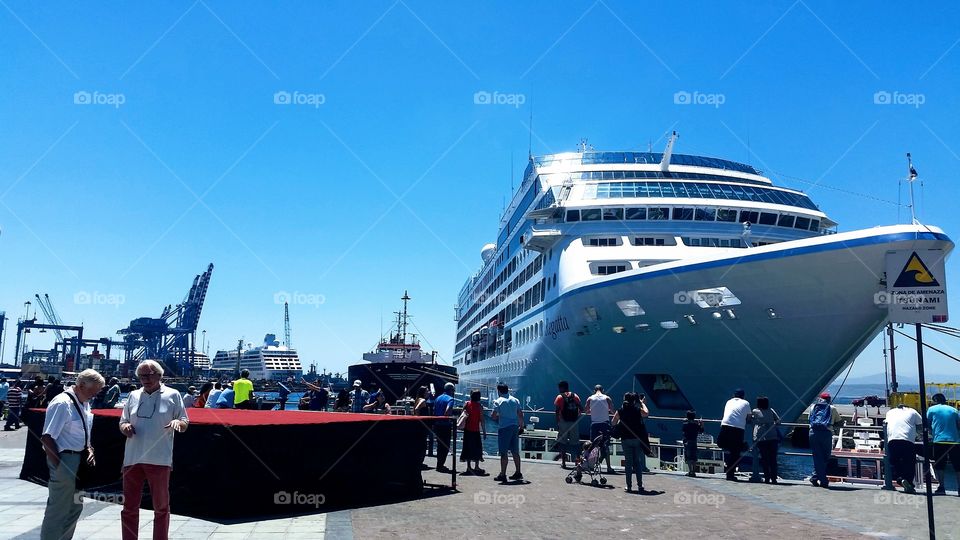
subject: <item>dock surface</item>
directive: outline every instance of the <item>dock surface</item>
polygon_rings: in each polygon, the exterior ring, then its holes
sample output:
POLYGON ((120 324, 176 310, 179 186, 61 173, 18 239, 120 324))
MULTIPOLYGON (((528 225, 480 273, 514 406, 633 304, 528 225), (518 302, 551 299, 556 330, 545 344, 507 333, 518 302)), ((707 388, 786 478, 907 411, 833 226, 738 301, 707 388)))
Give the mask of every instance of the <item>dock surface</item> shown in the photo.
MULTIPOLYGON (((927 538, 925 498, 869 487, 835 486, 828 490, 789 480, 777 485, 728 482, 717 476, 689 478, 680 474, 660 472, 643 477, 646 494, 625 494, 623 474, 609 475, 607 488, 564 483, 565 472, 555 463, 523 462, 524 483, 500 484, 493 480, 500 461, 489 457, 483 464, 489 477, 458 476, 458 492, 438 492, 413 501, 281 518, 223 523, 174 515, 171 519, 170 539, 232 540, 273 538, 312 539, 425 538, 587 538, 724 538, 765 539, 786 537, 836 539, 875 537, 892 538, 927 538)), ((27 430, 0 433, 0 539, 38 539, 46 498, 46 488, 18 479, 27 430)), ((74 538, 79 539, 120 539, 120 505, 87 500, 74 538)), ((938 538, 960 540, 960 498, 953 491, 947 496, 935 497, 938 538)), ((426 482, 449 485, 450 475, 428 470, 423 473, 426 482)), ((141 538, 151 537, 152 511, 141 511, 141 538)))

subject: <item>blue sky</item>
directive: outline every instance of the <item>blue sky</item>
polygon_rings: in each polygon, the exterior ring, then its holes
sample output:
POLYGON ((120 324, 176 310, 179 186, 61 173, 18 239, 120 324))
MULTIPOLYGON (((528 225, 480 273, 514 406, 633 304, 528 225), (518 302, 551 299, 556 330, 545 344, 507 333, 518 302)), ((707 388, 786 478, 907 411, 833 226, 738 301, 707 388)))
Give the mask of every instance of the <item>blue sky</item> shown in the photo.
MULTIPOLYGON (((663 135, 674 128, 682 134, 676 150, 750 162, 783 184, 803 189, 845 230, 908 221, 908 211, 895 205, 909 150, 924 181, 919 216, 956 236, 960 223, 955 207, 959 157, 960 5, 907 13, 902 6, 812 2, 641 4, 612 2, 447 4, 415 2, 272 3, 205 1, 136 5, 5 1, 0 2, 0 270, 0 308, 15 318, 35 292, 49 293, 65 321, 86 324, 88 335, 113 335, 134 317, 159 315, 164 305, 182 301, 193 277, 212 261, 216 266, 201 323, 214 349, 234 347, 239 337, 256 344, 266 332, 282 333, 282 307, 273 302, 277 292, 298 293, 306 303, 291 305, 293 340, 305 363, 339 372, 370 348, 408 288, 417 331, 449 362, 454 341, 453 303, 464 280, 478 268, 480 246, 494 239, 503 202, 526 163, 531 105, 534 154, 572 150, 582 136, 600 150, 663 148, 663 135), (496 93, 498 103, 475 103, 476 92, 496 93), (688 92, 697 103, 675 104, 676 93, 688 92)), ((856 362, 853 375, 883 371, 878 345, 856 362)), ((956 362, 926 355, 931 372, 959 373, 956 362)), ((901 339, 901 370, 908 372, 913 347, 901 339)), ((931 335, 931 343, 956 354, 960 347, 931 335)), ((12 359, 14 326, 9 325, 5 361, 12 359)), ((947 264, 950 279, 958 274, 956 256, 947 264)), ((29 344, 50 346, 37 336, 29 344)))

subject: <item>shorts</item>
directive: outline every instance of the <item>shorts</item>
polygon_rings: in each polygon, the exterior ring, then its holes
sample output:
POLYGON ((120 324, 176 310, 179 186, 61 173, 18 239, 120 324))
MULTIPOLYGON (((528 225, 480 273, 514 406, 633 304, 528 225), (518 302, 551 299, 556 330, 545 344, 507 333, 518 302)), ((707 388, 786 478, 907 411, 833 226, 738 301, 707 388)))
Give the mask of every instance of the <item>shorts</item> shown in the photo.
POLYGON ((557 436, 556 441, 558 445, 568 448, 579 448, 580 441, 579 436, 578 421, 567 421, 559 420, 557 428, 557 436))
POLYGON ((945 470, 948 460, 953 466, 956 472, 960 472, 960 444, 938 443, 933 443, 933 457, 934 461, 933 465, 936 470, 945 470))
POLYGON ((510 451, 516 456, 519 456, 519 426, 514 425, 498 429, 498 443, 499 455, 502 457, 506 457, 510 451))
POLYGON ((610 434, 612 428, 610 422, 599 422, 591 424, 590 433, 590 440, 593 441, 598 436, 602 433, 605 434, 610 434))

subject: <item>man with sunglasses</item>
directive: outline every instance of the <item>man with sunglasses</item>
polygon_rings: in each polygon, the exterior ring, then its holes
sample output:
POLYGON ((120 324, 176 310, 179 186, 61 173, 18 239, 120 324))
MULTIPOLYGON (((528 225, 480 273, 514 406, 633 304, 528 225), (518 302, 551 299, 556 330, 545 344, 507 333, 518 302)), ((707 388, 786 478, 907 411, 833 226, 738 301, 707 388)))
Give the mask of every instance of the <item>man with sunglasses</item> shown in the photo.
POLYGON ((121 414, 120 430, 126 438, 123 466, 123 508, 121 515, 123 540, 133 540, 138 538, 139 524, 139 511, 144 481, 149 484, 154 511, 153 539, 168 539, 170 511, 169 500, 169 480, 172 464, 174 434, 184 432, 188 425, 188 417, 180 392, 162 384, 163 368, 154 360, 145 360, 138 365, 135 372, 143 388, 131 392, 121 414))

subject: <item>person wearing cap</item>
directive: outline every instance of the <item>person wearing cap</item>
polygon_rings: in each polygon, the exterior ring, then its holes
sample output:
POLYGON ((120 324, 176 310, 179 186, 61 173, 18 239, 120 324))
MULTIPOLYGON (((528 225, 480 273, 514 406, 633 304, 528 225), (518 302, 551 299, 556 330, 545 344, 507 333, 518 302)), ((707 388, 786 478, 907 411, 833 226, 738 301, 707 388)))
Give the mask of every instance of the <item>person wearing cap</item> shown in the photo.
POLYGON ((726 479, 732 481, 736 481, 735 471, 740 460, 744 445, 744 439, 746 424, 752 416, 752 409, 749 402, 744 399, 745 393, 743 389, 736 389, 732 398, 726 402, 722 419, 720 431, 717 440, 717 444, 724 452, 725 469, 726 479))
POLYGON ((814 466, 814 473, 809 482, 816 487, 829 488, 829 483, 827 476, 827 465, 832 451, 834 430, 843 424, 839 411, 831 403, 831 395, 827 392, 823 392, 811 410, 809 417, 810 430, 809 435, 809 440, 814 466))
POLYGON ((361 388, 361 380, 358 379, 353 382, 353 389, 351 392, 351 412, 358 413, 362 413, 365 405, 369 403, 370 397, 369 392, 361 388))
POLYGON ((194 407, 197 397, 197 391, 196 387, 191 385, 188 388, 182 399, 183 401, 183 407, 188 408, 194 407))
POLYGON ((934 405, 928 408, 927 415, 932 435, 934 464, 933 465, 939 484, 935 494, 945 495, 944 478, 947 462, 951 463, 957 476, 957 484, 960 485, 960 414, 957 409, 947 404, 945 394, 937 393, 932 398, 934 405))

